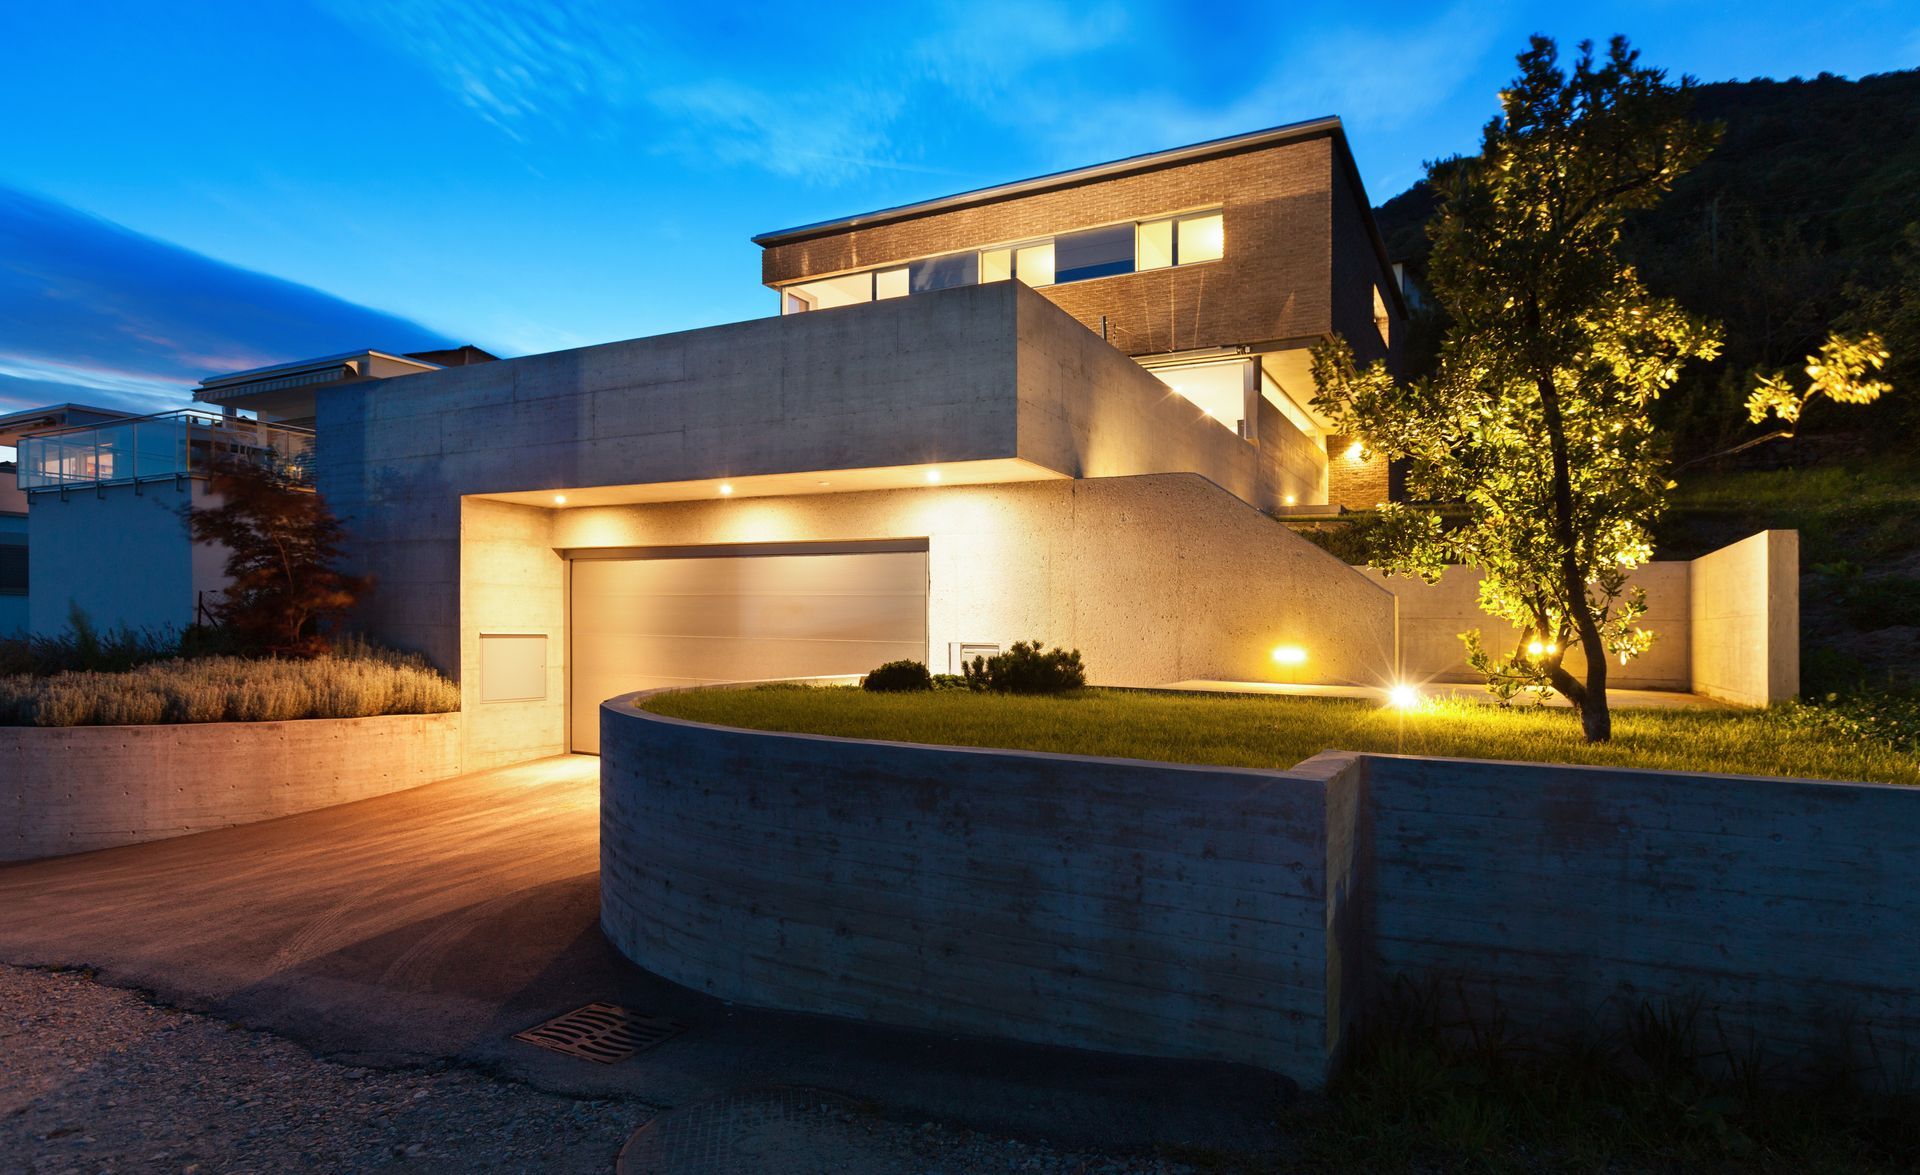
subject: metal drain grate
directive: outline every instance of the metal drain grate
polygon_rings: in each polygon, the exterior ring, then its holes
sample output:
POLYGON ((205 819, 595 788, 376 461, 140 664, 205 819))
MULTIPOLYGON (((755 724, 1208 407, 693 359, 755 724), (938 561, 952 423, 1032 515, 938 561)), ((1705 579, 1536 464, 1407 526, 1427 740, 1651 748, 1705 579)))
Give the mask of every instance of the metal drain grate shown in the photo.
POLYGON ((671 1019, 641 1016, 616 1005, 596 1001, 515 1035, 515 1039, 568 1055, 604 1064, 615 1063, 661 1043, 684 1030, 685 1024, 671 1019))

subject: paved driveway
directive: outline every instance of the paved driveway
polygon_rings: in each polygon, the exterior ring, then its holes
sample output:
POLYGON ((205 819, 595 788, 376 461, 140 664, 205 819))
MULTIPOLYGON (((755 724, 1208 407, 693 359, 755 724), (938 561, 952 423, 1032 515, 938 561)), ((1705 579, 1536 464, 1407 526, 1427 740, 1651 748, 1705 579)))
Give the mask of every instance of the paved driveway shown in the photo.
POLYGON ((1172 1142, 1231 1147, 1262 1145, 1284 1089, 1277 1078, 1241 1067, 1145 1060, 870 1027, 839 1020, 736 1008, 652 976, 619 959, 597 930, 598 759, 574 755, 515 766, 299 816, 135 846, 0 868, 0 963, 95 967, 108 982, 150 990, 160 1000, 287 1036, 326 1056, 373 1065, 458 1060, 573 1094, 618 1093, 664 1108, 736 1091, 799 1085, 836 1091, 901 1118, 930 1119, 1105 1148, 1172 1142), (594 999, 687 1021, 686 1034, 614 1067, 569 1059, 508 1039, 513 1032, 594 999))

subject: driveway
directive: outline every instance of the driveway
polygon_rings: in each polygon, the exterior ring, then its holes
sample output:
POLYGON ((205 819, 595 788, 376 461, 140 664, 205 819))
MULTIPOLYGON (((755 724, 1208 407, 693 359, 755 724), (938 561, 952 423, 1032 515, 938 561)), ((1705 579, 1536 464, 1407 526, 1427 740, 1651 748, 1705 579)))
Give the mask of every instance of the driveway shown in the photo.
POLYGON ((881 1028, 834 1019, 737 1008, 652 976, 616 956, 598 931, 598 759, 570 755, 479 774, 298 816, 147 844, 0 868, 0 963, 93 967, 109 983, 149 990, 158 1000, 285 1036, 330 1059, 383 1067, 453 1060, 573 1096, 619 1095, 665 1109, 732 1094, 794 1086, 832 1091, 900 1120, 931 1120, 1108 1149, 1179 1143, 1240 1150, 1272 1143, 1272 1118, 1287 1091, 1279 1078, 1246 1067, 1132 1058, 881 1028), (685 1021, 687 1032, 631 1060, 603 1067, 508 1039, 515 1032, 595 999, 685 1021))

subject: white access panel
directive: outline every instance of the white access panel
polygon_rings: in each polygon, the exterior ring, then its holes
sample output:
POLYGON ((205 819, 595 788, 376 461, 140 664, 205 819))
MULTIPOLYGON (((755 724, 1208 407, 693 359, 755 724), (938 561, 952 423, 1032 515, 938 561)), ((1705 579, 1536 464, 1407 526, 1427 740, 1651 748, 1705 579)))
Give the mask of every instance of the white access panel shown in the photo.
POLYGON ((877 552, 677 555, 672 557, 576 558, 571 563, 571 741, 573 750, 598 753, 600 704, 607 698, 642 689, 747 680, 860 674, 893 659, 927 659, 927 552, 890 550, 877 552))

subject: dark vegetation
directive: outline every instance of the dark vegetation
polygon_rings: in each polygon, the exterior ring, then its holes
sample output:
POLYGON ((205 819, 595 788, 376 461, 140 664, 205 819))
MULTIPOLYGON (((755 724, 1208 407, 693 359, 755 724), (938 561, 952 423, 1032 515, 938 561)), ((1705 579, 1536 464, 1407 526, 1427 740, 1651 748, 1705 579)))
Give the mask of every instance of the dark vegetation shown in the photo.
POLYGON ((1309 1170, 1528 1170, 1840 1172, 1913 1170, 1920 1161, 1920 1103, 1894 1073, 1863 1074, 1838 1053, 1790 1085, 1780 1082, 1779 1057, 1724 1040, 1716 1025, 1689 1006, 1642 1003, 1619 1009, 1608 1032, 1554 1042, 1523 1042, 1509 1033, 1497 1012, 1463 1013, 1441 985, 1397 984, 1370 1030, 1362 1035, 1324 1098, 1301 1102, 1285 1115, 1309 1170))
POLYGON ((926 664, 912 660, 900 660, 883 664, 871 671, 862 679, 861 687, 869 692, 888 693, 927 691, 933 689, 934 685, 926 664))
POLYGON ((905 693, 947 690, 1035 695, 1064 693, 1085 687, 1085 670, 1078 650, 1045 649, 1041 642, 1015 642, 1007 651, 988 657, 978 656, 962 666, 963 674, 930 674, 926 666, 918 661, 905 660, 886 663, 869 672, 861 681, 863 690, 873 693, 905 693))
MULTIPOLYGON (((1752 431, 1741 408, 1757 372, 1795 371, 1831 330, 1880 332, 1893 355, 1886 374, 1897 393, 1865 409, 1816 409, 1806 428, 1816 437, 1829 427, 1859 432, 1874 452, 1911 451, 1913 427, 1920 426, 1920 363, 1920 69, 1851 80, 1825 75, 1810 80, 1723 82, 1700 85, 1694 92, 1693 115, 1724 125, 1722 141, 1659 205, 1635 215, 1626 226, 1622 249, 1654 293, 1675 298, 1690 311, 1723 324, 1726 350, 1715 363, 1694 365, 1659 403, 1654 417, 1674 438, 1676 457, 1682 460, 1728 447, 1752 431)), ((1390 253, 1421 278, 1430 247, 1425 230, 1436 209, 1435 192, 1423 181, 1375 210, 1390 253)), ((1413 375, 1432 368, 1440 318, 1430 311, 1410 326, 1413 375)), ((1804 445, 1798 454, 1767 453, 1762 461, 1802 463, 1818 449, 1804 445)))

